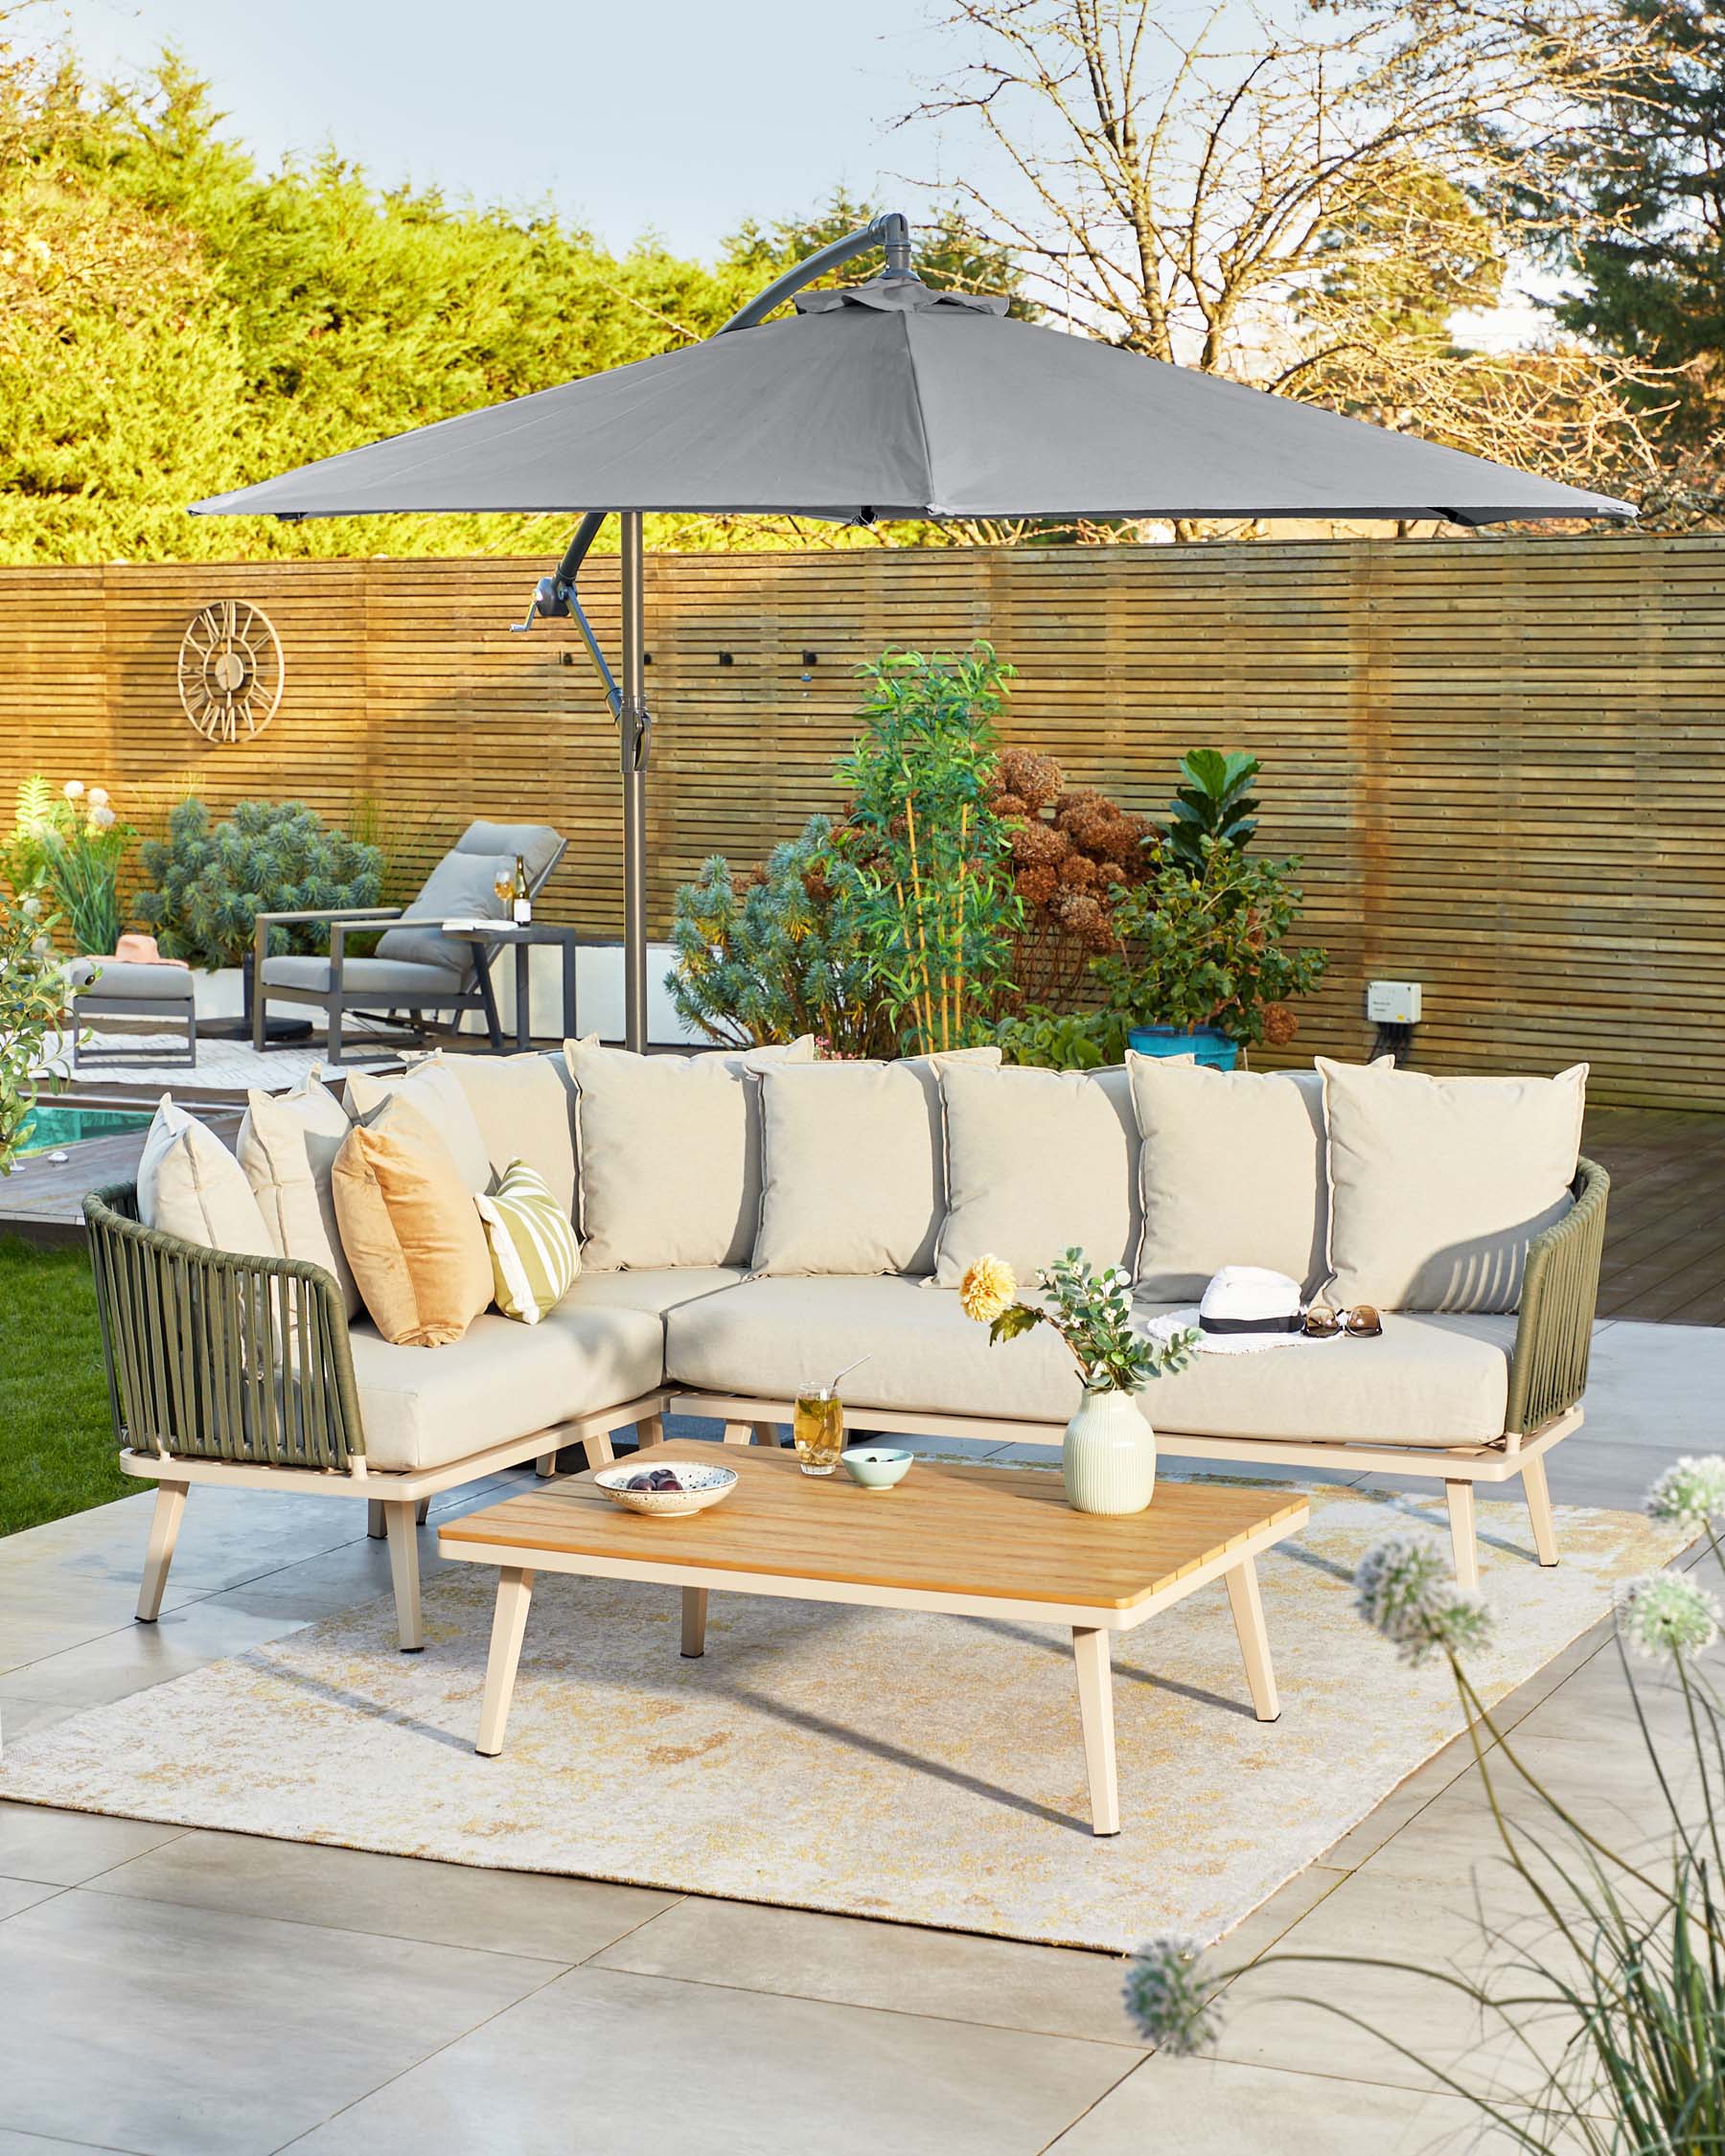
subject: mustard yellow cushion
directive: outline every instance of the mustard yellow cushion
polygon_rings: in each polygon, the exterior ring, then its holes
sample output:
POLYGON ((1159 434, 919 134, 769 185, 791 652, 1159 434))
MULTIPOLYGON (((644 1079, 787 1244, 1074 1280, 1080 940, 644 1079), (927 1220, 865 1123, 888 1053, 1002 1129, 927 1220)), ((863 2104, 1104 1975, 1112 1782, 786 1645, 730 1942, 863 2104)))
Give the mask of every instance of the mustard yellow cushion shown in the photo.
POLYGON ((345 1139, 332 1168, 332 1186, 343 1249, 367 1310, 382 1338, 395 1344, 436 1346, 458 1341, 493 1298, 492 1262, 481 1219, 447 1148, 431 1136, 421 1118, 384 1107, 345 1139))

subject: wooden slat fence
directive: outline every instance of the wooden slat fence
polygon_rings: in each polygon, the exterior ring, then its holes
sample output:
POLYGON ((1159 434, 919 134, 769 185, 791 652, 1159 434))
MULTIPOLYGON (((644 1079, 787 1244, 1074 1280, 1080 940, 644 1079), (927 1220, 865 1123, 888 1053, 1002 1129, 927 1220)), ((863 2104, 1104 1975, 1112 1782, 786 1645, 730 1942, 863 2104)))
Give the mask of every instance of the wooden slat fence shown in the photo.
MULTIPOLYGON (((659 557, 649 567, 653 915, 663 926, 673 886, 713 850, 750 863, 815 809, 839 805, 831 766, 852 734, 856 664, 890 644, 948 648, 985 635, 1021 670, 1007 730, 1139 811, 1165 803, 1180 751, 1198 743, 1253 749, 1266 760, 1267 813, 1259 842, 1304 858, 1310 934, 1332 951, 1331 984, 1306 1014, 1297 1051, 1362 1052, 1366 977, 1420 978, 1427 1001, 1418 1060, 1435 1070, 1552 1069, 1586 1058, 1599 1101, 1720 1107, 1725 1024, 1725 539, 1628 538, 1013 551, 859 551, 659 557)), ((0 569, 0 785, 34 768, 105 783, 134 820, 153 822, 193 779, 217 810, 243 795, 301 796, 337 819, 370 797, 398 854, 434 858, 472 815, 552 820, 573 841, 548 903, 593 933, 619 927, 613 732, 586 659, 567 624, 512 635, 542 562, 473 560, 0 569), (196 608, 228 595, 264 606, 286 647, 288 688, 274 723, 255 744, 210 747, 183 721, 174 686, 178 640, 196 608)), ((615 645, 615 562, 598 559, 586 572, 595 625, 615 645)))

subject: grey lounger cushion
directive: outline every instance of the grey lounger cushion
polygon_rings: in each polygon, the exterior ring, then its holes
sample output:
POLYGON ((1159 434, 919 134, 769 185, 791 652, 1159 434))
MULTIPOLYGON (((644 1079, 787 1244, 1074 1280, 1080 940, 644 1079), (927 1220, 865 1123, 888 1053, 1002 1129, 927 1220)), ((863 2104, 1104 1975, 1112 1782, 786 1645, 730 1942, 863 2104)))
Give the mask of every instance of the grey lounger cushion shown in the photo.
MULTIPOLYGON (((452 996, 459 992, 460 982, 447 968, 379 957, 345 957, 343 968, 344 994, 351 991, 380 996, 391 993, 420 1000, 438 994, 452 996)), ((314 954, 292 954, 266 958, 264 969, 264 984, 326 992, 330 987, 332 971, 330 958, 314 954)))
POLYGON ((157 965, 104 959, 80 958, 71 962, 66 972, 80 1000, 99 1002, 104 999, 143 999, 187 1002, 195 997, 194 976, 188 969, 170 965, 157 965))

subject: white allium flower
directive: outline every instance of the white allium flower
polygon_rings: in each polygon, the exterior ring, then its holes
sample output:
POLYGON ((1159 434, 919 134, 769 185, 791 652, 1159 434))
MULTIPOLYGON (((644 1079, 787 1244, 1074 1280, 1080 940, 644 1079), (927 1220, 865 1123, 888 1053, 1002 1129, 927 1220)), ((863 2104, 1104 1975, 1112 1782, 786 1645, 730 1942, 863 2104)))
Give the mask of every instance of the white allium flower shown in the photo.
POLYGON ((1150 1939, 1130 1961, 1122 1991, 1129 2016, 1147 2040, 1173 2056, 1188 2056, 1214 2044, 1221 2032, 1222 2021, 1218 1996, 1209 1994, 1202 1977, 1202 1945, 1190 1935, 1164 1933, 1150 1939))
POLYGON ((1713 1594, 1684 1574, 1653 1572, 1629 1582, 1620 1605, 1619 1622, 1633 1650, 1646 1658, 1679 1660, 1700 1654, 1712 1646, 1719 1636, 1721 1607, 1713 1594))
POLYGON ((110 798, 106 789, 100 787, 93 787, 88 790, 87 800, 93 808, 106 805, 110 798))
POLYGON ((1437 1653, 1460 1654, 1487 1643, 1492 1620, 1481 1597, 1463 1591, 1455 1583, 1446 1555, 1432 1536, 1401 1530, 1382 1538, 1363 1556, 1354 1576, 1356 1612, 1396 1648, 1402 1660, 1416 1667, 1437 1653))
POLYGON ((1704 1528, 1712 1519, 1725 1517, 1725 1456, 1714 1456, 1703 1457, 1685 1456, 1659 1478, 1646 1493, 1645 1509, 1653 1518, 1704 1528))
POLYGON ((116 814, 112 808, 104 803, 100 803, 91 807, 88 816, 88 824, 92 831, 104 831, 112 827, 116 820, 116 814))
POLYGON ((41 901, 33 894, 23 898, 20 903, 20 909, 26 917, 34 919, 38 918, 41 912, 41 901))
POLYGON ((77 779, 67 780, 63 788, 63 796, 69 800, 76 800, 84 794, 85 789, 82 781, 77 779))

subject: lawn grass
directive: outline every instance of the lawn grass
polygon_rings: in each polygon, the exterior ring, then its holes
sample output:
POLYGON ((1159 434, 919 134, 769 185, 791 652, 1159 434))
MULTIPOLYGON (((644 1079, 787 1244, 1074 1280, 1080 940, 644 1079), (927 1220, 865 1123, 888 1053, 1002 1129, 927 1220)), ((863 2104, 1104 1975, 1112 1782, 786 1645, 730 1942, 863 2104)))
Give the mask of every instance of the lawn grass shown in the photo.
POLYGON ((0 1536, 131 1494, 137 1486, 118 1469, 89 1257, 81 1247, 44 1250, 12 1237, 0 1237, 0 1536))

